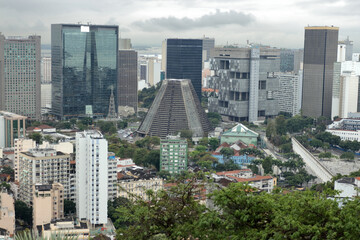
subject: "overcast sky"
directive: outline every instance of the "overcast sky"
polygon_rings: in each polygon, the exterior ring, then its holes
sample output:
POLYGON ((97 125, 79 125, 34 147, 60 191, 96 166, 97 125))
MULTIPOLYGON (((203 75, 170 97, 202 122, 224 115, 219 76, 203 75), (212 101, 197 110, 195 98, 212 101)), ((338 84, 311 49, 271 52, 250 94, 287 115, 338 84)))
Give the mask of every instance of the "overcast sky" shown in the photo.
POLYGON ((32 34, 42 35, 42 44, 50 44, 51 39, 50 28, 51 23, 71 23, 112 24, 119 25, 122 38, 131 38, 134 46, 149 45, 160 46, 163 39, 172 37, 183 38, 199 38, 204 35, 216 38, 216 44, 245 44, 247 40, 277 47, 298 48, 303 48, 304 26, 311 25, 332 25, 340 27, 339 39, 343 39, 349 36, 354 42, 354 50, 360 50, 360 0, 354 0, 220 0, 104 0, 0 0, 0 31, 7 36, 26 36, 32 34))

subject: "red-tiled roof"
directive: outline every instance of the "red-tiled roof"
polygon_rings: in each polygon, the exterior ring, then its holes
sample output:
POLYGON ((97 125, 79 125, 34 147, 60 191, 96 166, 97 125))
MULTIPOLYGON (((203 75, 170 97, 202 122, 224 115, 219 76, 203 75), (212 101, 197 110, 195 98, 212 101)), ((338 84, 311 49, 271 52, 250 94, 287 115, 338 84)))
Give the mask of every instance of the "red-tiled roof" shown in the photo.
POLYGON ((125 175, 120 172, 118 172, 117 175, 117 179, 120 179, 124 177, 125 175))
POLYGON ((55 128, 48 125, 39 125, 41 126, 33 127, 28 127, 27 130, 29 131, 34 130, 37 129, 35 130, 47 129, 51 129, 55 128))
POLYGON ((356 177, 354 178, 360 181, 360 177, 356 177))
POLYGON ((121 168, 126 167, 136 166, 136 164, 132 164, 126 165, 118 164, 117 167, 123 167, 121 168))

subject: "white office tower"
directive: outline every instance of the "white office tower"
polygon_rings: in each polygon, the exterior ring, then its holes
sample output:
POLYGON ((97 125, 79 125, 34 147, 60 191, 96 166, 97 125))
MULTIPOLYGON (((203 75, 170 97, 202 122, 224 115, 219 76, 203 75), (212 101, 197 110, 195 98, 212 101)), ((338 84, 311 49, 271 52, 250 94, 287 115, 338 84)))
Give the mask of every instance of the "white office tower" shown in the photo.
POLYGON ((360 61, 343 61, 341 62, 335 62, 334 65, 333 81, 332 106, 331 118, 337 117, 344 118, 348 118, 348 113, 353 112, 359 112, 360 110, 359 86, 360 68, 360 61))
POLYGON ((107 212, 108 190, 108 145, 107 141, 100 132, 92 130, 81 132, 76 134, 76 205, 77 217, 80 219, 85 219, 90 221, 92 225, 107 224, 107 212))

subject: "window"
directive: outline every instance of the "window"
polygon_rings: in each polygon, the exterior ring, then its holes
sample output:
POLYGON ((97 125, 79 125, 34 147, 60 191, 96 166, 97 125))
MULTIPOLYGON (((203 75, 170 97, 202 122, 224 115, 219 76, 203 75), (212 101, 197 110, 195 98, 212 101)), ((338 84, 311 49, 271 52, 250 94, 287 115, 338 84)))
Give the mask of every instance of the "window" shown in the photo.
POLYGON ((229 64, 230 66, 229 61, 230 60, 220 60, 220 69, 225 69, 225 70, 229 69, 229 64))
POLYGON ((266 89, 266 80, 263 80, 259 81, 259 89, 262 90, 266 89))

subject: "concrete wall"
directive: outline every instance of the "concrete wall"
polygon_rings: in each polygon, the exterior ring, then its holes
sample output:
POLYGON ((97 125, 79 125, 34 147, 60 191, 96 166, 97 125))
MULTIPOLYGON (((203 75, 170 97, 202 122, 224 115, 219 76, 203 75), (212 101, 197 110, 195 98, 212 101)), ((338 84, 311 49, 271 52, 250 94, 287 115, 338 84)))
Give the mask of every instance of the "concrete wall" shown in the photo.
POLYGON ((322 182, 326 182, 331 180, 333 176, 333 174, 323 166, 322 165, 308 150, 304 147, 294 138, 292 138, 292 143, 294 152, 300 155, 304 161, 306 165, 312 169, 312 170, 316 175, 322 182))

